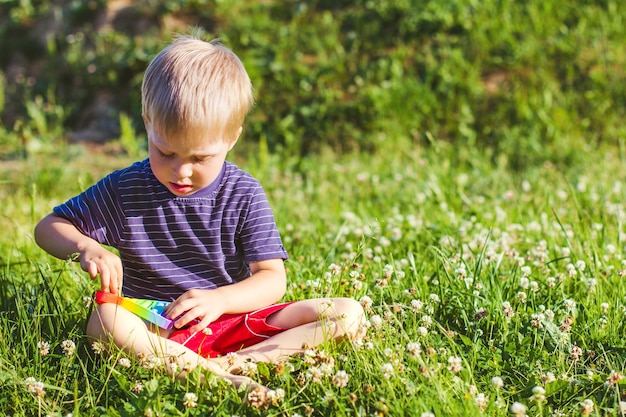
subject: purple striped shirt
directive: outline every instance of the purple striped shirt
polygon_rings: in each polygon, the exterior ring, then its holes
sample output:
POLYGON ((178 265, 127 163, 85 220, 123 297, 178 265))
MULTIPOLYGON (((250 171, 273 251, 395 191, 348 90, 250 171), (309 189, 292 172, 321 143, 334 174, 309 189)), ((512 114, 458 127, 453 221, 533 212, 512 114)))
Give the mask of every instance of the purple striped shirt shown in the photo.
POLYGON ((54 208, 54 213, 69 220, 83 233, 101 243, 118 249, 124 268, 123 294, 128 297, 173 300, 189 289, 210 289, 240 281, 250 276, 248 263, 271 259, 286 259, 287 255, 276 226, 273 214, 261 185, 256 179, 231 163, 226 162, 219 176, 212 184, 188 197, 176 197, 155 178, 147 159, 129 167, 112 173, 79 195, 54 208))

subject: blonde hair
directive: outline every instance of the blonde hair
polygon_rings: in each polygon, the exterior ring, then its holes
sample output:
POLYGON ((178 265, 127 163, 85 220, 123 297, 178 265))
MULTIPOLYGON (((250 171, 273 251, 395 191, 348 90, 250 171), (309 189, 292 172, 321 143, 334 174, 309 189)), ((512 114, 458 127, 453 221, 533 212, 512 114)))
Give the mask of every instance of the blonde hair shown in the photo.
POLYGON ((228 142, 234 141, 241 126, 254 101, 251 81, 242 63, 236 55, 217 40, 207 42, 195 37, 180 36, 156 56, 149 65, 144 75, 142 86, 142 113, 146 121, 159 133, 169 138, 190 143, 208 139, 221 139, 228 142))

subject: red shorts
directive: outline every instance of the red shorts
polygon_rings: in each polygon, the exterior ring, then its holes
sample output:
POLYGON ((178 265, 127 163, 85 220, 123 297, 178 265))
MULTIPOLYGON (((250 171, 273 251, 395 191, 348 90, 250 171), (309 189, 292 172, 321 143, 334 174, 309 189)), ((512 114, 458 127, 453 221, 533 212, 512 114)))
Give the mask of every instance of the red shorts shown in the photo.
POLYGON ((269 306, 249 313, 233 314, 225 314, 208 326, 209 331, 192 332, 189 328, 178 330, 172 333, 169 339, 181 344, 204 357, 215 357, 224 355, 258 343, 285 330, 281 328, 269 325, 266 320, 272 313, 279 311, 292 303, 282 303, 269 306))

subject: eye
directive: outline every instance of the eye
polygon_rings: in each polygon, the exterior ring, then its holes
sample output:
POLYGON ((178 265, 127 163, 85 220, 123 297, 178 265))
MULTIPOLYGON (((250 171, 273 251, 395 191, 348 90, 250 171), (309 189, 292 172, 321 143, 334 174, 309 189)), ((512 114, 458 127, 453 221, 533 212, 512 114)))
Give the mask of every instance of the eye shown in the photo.
POLYGON ((203 163, 209 161, 209 159, 212 157, 208 156, 195 156, 192 158, 194 163, 203 163))
POLYGON ((173 154, 166 154, 160 150, 158 148, 157 150, 158 154, 161 158, 166 159, 170 159, 174 158, 175 155, 173 154))

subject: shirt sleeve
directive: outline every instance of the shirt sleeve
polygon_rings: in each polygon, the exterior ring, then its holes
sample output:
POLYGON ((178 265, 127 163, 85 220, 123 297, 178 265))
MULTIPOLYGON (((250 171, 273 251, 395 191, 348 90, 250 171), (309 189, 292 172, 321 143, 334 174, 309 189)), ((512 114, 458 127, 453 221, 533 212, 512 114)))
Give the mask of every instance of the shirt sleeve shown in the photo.
POLYGON ((102 244, 114 247, 118 244, 122 235, 124 217, 117 185, 119 183, 120 171, 116 171, 101 180, 80 194, 53 209, 54 214, 64 218, 71 222, 79 231, 102 244))
POLYGON ((271 259, 287 259, 288 255, 284 247, 278 230, 275 221, 274 216, 264 191, 260 185, 253 190, 245 217, 243 221, 240 237, 246 262, 256 262, 271 259))

